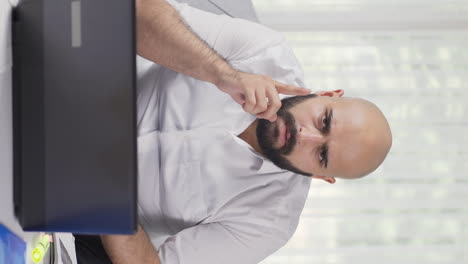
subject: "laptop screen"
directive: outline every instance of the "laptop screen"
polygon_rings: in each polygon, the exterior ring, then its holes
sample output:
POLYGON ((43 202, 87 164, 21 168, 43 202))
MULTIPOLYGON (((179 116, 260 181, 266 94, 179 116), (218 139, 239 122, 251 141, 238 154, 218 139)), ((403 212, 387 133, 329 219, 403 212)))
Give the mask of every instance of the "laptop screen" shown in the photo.
POLYGON ((129 234, 135 231, 137 223, 136 214, 137 190, 136 135, 135 42, 134 1, 122 0, 105 1, 101 0, 24 0, 18 5, 13 15, 14 134, 15 209, 23 229, 29 231, 53 231, 96 234, 111 233, 129 234))

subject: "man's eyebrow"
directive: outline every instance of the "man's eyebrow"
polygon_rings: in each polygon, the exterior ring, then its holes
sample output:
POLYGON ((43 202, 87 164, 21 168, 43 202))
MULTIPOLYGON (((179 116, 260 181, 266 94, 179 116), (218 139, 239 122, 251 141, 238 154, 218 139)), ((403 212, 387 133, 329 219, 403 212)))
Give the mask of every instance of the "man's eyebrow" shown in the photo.
POLYGON ((333 109, 328 107, 325 113, 325 117, 328 121, 327 122, 326 127, 324 127, 323 131, 324 135, 326 135, 330 134, 331 130, 331 125, 333 118, 333 109))
MULTIPOLYGON (((333 119, 333 109, 330 107, 328 111, 328 121, 326 129, 326 133, 328 136, 331 132, 331 126, 333 119)), ((324 148, 326 151, 326 156, 325 154, 324 162, 325 168, 328 168, 329 154, 329 150, 328 143, 326 143, 324 144, 324 148)))
POLYGON ((329 152, 328 144, 326 143, 325 142, 324 149, 326 150, 326 154, 324 160, 325 169, 326 168, 328 168, 328 164, 329 152))

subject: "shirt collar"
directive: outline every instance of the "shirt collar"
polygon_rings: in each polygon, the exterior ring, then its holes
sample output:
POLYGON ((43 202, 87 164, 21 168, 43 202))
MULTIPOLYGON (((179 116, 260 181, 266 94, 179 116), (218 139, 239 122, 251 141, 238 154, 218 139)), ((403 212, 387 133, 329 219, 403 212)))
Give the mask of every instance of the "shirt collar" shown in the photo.
POLYGON ((254 156, 258 159, 259 163, 258 169, 257 170, 259 174, 275 173, 282 172, 287 172, 287 170, 282 169, 278 167, 272 162, 254 150, 254 148, 249 144, 240 138, 235 135, 231 133, 231 134, 236 142, 240 145, 249 149, 254 156))

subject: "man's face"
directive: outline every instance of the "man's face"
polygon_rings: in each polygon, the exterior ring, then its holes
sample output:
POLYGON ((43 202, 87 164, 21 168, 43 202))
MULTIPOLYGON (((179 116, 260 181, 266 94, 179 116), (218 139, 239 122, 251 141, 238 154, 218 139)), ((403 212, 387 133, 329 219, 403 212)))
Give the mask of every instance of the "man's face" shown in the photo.
POLYGON ((375 169, 384 159, 391 144, 391 134, 387 123, 381 112, 372 104, 361 99, 347 98, 341 98, 342 91, 320 93, 325 96, 310 97, 304 100, 289 98, 283 99, 283 105, 277 114, 279 119, 272 123, 266 120, 259 120, 257 128, 257 136, 260 147, 264 155, 279 167, 288 170, 305 175, 312 175, 326 177, 356 178, 364 175, 375 169))

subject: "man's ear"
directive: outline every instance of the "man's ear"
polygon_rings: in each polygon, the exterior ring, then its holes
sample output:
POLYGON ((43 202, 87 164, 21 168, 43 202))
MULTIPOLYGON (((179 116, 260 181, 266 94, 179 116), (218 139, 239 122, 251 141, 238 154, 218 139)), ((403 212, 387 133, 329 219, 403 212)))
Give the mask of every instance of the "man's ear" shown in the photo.
POLYGON ((330 184, 334 184, 336 181, 334 177, 328 176, 324 176, 314 175, 310 177, 314 178, 321 179, 330 183, 330 184))
POLYGON ((344 94, 344 90, 340 89, 339 90, 329 91, 318 91, 314 93, 318 95, 318 96, 322 96, 335 97, 342 97, 344 94))

